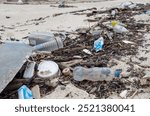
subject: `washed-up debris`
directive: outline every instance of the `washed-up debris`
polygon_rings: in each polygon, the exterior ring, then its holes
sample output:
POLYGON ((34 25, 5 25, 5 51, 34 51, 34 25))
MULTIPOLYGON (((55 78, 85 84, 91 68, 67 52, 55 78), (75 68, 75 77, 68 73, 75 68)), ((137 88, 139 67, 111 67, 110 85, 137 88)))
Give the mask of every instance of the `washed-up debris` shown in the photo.
POLYGON ((150 10, 148 10, 144 13, 150 15, 150 10))
POLYGON ((67 86, 63 86, 61 85, 57 87, 54 91, 55 92, 53 92, 50 94, 44 97, 43 99, 88 99, 93 98, 94 100, 95 96, 93 95, 91 95, 81 89, 80 89, 76 87, 72 84, 68 84, 67 86))
POLYGON ((78 59, 74 60, 71 60, 67 62, 61 62, 61 66, 63 67, 67 67, 65 68, 69 67, 79 64, 84 60, 82 59, 78 59))
POLYGON ((128 90, 125 90, 120 93, 120 97, 124 99, 128 97, 127 96, 128 90))
POLYGON ((126 40, 122 40, 124 43, 129 44, 136 44, 134 42, 126 40))
POLYGON ((33 99, 40 99, 41 98, 40 94, 40 90, 39 85, 35 85, 35 86, 31 88, 31 90, 33 95, 33 99))
MULTIPOLYGON (((137 89, 145 87, 145 88, 149 87, 149 81, 145 78, 146 82, 140 80, 143 75, 143 69, 137 64, 132 61, 130 62, 120 61, 122 62, 114 62, 110 63, 111 60, 115 58, 119 61, 122 57, 126 59, 126 56, 133 56, 137 54, 138 47, 142 45, 143 39, 143 35, 150 30, 148 24, 136 22, 133 17, 142 13, 146 10, 145 7, 149 5, 142 5, 136 4, 129 2, 129 4, 125 4, 125 8, 113 8, 100 11, 95 8, 81 10, 58 14, 54 14, 54 16, 57 16, 69 13, 75 15, 85 15, 89 18, 94 20, 96 24, 88 28, 80 28, 75 31, 70 33, 66 32, 65 34, 58 34, 58 38, 61 38, 63 45, 60 49, 57 45, 57 49, 53 50, 48 49, 43 52, 35 51, 38 53, 32 54, 28 60, 36 62, 37 66, 40 66, 40 64, 43 60, 55 62, 59 68, 56 72, 60 71, 62 72, 60 75, 56 74, 55 78, 39 78, 37 73, 35 74, 34 78, 27 80, 28 79, 21 80, 23 76, 22 72, 24 72, 25 68, 22 69, 21 74, 13 79, 13 84, 16 80, 19 84, 29 85, 30 88, 36 85, 39 85, 41 96, 42 97, 49 93, 45 98, 82 98, 84 95, 77 91, 73 92, 73 88, 77 89, 89 96, 89 93, 94 94, 98 98, 107 98, 115 93, 119 97, 126 98, 131 97, 128 94, 131 87, 137 89), (96 47, 93 48, 93 43, 100 38, 104 38, 99 43, 96 51, 96 47), (95 14, 105 14, 102 18, 95 14), (68 83, 72 83, 75 87, 68 86, 68 83), (107 70, 101 70, 108 66, 107 70), (124 64, 130 65, 128 67, 124 66, 124 64), (95 68, 100 69, 95 72, 95 68), (110 22, 114 22, 113 23, 112 27, 110 22), (76 97, 75 93, 79 94, 76 97), (131 82, 132 76, 134 78, 131 82), (117 25, 117 28, 113 28, 117 25), (115 66, 118 67, 120 68, 115 68, 115 66), (117 78, 122 77, 124 78, 117 78)), ((36 35, 34 40, 29 34, 29 43, 34 46, 36 45, 45 44, 45 42, 50 42, 52 37, 53 41, 57 34, 47 34, 38 37, 42 39, 38 39, 36 35)), ((13 92, 8 91, 6 92, 4 91, 1 97, 8 98, 15 98, 15 90, 11 91, 13 92), (7 96, 6 93, 10 93, 7 96)), ((53 67, 48 70, 50 66, 40 73, 51 74, 53 67)), ((134 91, 130 94, 135 97, 134 91)), ((40 70, 35 68, 35 72, 38 72, 40 70)), ((39 18, 40 21, 43 20, 39 18)))
POLYGON ((45 51, 52 51, 56 50, 60 48, 63 48, 63 43, 61 39, 62 38, 57 38, 59 39, 54 39, 49 41, 45 43, 40 44, 33 47, 33 51, 38 51, 36 50, 45 51))
POLYGON ((42 78, 48 78, 52 79, 58 76, 59 71, 59 67, 58 66, 55 62, 51 61, 43 61, 39 64, 38 69, 37 75, 42 78))
POLYGON ((44 43, 50 41, 51 38, 54 38, 54 34, 53 33, 43 32, 35 32, 33 33, 32 33, 28 36, 29 42, 30 45, 33 46, 44 43))
POLYGON ((59 79, 57 78, 53 78, 55 79, 49 80, 49 79, 45 81, 45 84, 50 87, 54 87, 53 88, 57 87, 57 86, 59 83, 59 79))
POLYGON ((98 8, 93 7, 95 8, 90 8, 86 9, 73 11, 64 13, 58 13, 53 15, 54 17, 59 16, 65 14, 72 13, 70 14, 81 12, 87 11, 90 10, 88 11, 92 10, 96 10, 98 8))
POLYGON ((136 6, 136 4, 130 1, 129 2, 125 2, 120 4, 119 8, 126 9, 130 8, 131 9, 135 8, 136 6))
POLYGON ((103 37, 100 37, 99 39, 94 42, 94 47, 96 51, 97 52, 103 49, 104 41, 103 37))
POLYGON ((129 31, 119 23, 113 21, 112 24, 114 32, 119 33, 128 33, 129 31))
POLYGON ((118 10, 116 9, 115 9, 111 11, 111 15, 113 18, 118 14, 118 10))
POLYGON ((13 4, 18 5, 29 4, 27 1, 22 2, 24 1, 21 0, 19 0, 16 2, 9 1, 11 2, 7 1, 3 2, 5 4, 13 4))
POLYGON ((127 25, 118 21, 112 21, 111 24, 112 26, 119 25, 125 27, 127 27, 127 25))
POLYGON ((150 71, 145 71, 145 74, 143 78, 148 79, 146 80, 150 80, 150 71))
POLYGON ((66 76, 71 76, 71 72, 70 68, 66 68, 64 69, 63 69, 62 73, 66 76))
POLYGON ((105 81, 103 80, 107 81, 114 80, 112 79, 116 77, 118 78, 120 77, 121 71, 119 70, 114 71, 109 68, 104 67, 100 68, 96 67, 88 69, 87 69, 83 67, 75 67, 73 73, 73 78, 77 81, 89 80, 92 81, 105 81))
POLYGON ((18 89, 18 95, 19 99, 33 99, 33 95, 31 90, 25 85, 24 85, 18 89))
POLYGON ((87 53, 85 54, 93 55, 89 50, 85 49, 83 49, 83 52, 87 53))
POLYGON ((65 0, 59 0, 59 7, 64 7, 65 5, 65 0))
POLYGON ((65 38, 60 38, 63 37, 65 37, 65 35, 63 34, 60 35, 62 36, 60 37, 55 37, 53 33, 40 32, 36 32, 31 34, 30 34, 28 38, 29 38, 29 43, 31 46, 35 46, 33 47, 33 51, 39 51, 37 50, 44 51, 52 51, 56 50, 60 48, 63 48, 63 40, 61 40, 65 38))
POLYGON ((0 29, 0 31, 6 31, 4 29, 0 29))
POLYGON ((36 62, 32 61, 30 62, 28 62, 23 76, 25 78, 32 78, 34 75, 36 62))
POLYGON ((10 16, 6 16, 6 19, 12 18, 10 16))
POLYGON ((5 42, 2 44, 0 44, 0 54, 1 52, 0 59, 1 59, 0 62, 0 66, 3 66, 3 68, 0 68, 0 92, 2 92, 2 91, 8 84, 8 83, 12 81, 15 76, 21 68, 25 62, 26 57, 27 55, 31 55, 32 50, 31 47, 23 43, 19 42, 5 42))
POLYGON ((135 98, 134 97, 138 92, 138 90, 136 90, 132 95, 130 98, 131 99, 135 98))

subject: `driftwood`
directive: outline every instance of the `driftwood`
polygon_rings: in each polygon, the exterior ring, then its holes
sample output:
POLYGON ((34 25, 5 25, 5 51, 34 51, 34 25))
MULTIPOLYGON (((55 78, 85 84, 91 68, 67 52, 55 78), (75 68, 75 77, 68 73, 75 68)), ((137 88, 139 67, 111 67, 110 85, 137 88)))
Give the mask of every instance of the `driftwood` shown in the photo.
POLYGON ((5 89, 5 91, 11 91, 16 90, 24 84, 22 83, 12 83, 14 84, 9 84, 5 89))
POLYGON ((97 8, 93 7, 94 8, 90 8, 81 10, 71 11, 72 12, 59 13, 54 14, 53 17, 59 16, 65 14, 72 13, 83 12, 89 10, 97 10, 97 8))
POLYGON ((28 2, 19 3, 17 2, 3 2, 3 4, 11 4, 18 5, 29 4, 28 2))
POLYGON ((83 60, 84 59, 79 59, 77 60, 73 60, 66 62, 61 62, 61 65, 66 68, 69 67, 73 66, 82 62, 83 60))

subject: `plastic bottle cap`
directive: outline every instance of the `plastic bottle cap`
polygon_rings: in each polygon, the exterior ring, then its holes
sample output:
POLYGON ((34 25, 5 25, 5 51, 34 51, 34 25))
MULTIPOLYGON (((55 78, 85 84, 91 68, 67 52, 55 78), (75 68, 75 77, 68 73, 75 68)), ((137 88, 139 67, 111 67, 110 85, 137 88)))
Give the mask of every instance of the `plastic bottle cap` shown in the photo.
POLYGON ((112 21, 111 24, 113 27, 118 24, 118 21, 112 21))
POLYGON ((115 71, 115 75, 114 73, 115 77, 118 77, 119 78, 121 74, 122 70, 123 69, 118 69, 116 70, 115 71))

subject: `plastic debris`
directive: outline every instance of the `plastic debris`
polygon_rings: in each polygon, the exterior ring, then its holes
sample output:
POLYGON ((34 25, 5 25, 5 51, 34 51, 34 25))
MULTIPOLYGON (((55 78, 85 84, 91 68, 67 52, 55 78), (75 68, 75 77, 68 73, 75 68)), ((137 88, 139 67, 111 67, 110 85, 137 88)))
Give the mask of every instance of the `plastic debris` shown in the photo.
POLYGON ((114 32, 119 33, 128 33, 129 31, 124 27, 120 25, 118 25, 116 24, 113 28, 114 32))
POLYGON ((136 44, 134 42, 126 40, 122 40, 124 43, 129 44, 136 44))
POLYGON ((128 2, 121 3, 119 6, 119 8, 124 9, 129 9, 127 8, 131 9, 136 8, 136 4, 130 1, 126 1, 128 2))
POLYGON ((65 0, 59 0, 59 7, 64 7, 65 5, 65 0))
POLYGON ((74 80, 79 81, 87 80, 94 81, 102 81, 106 80, 104 81, 109 81, 116 77, 116 78, 120 78, 121 70, 116 70, 114 71, 109 68, 105 67, 100 68, 98 67, 90 68, 86 68, 79 66, 77 67, 75 67, 73 71, 73 76, 74 80))
POLYGON ((39 64, 38 69, 37 75, 42 78, 48 78, 53 79, 55 76, 56 78, 59 72, 59 68, 57 64, 55 62, 51 61, 43 61, 39 64))
POLYGON ((34 75, 34 73, 36 62, 32 61, 34 62, 29 62, 28 61, 27 66, 24 73, 23 77, 26 78, 32 78, 34 75))
POLYGON ((112 21, 111 24, 114 28, 115 25, 121 25, 119 26, 127 27, 127 25, 118 21, 112 21))
POLYGON ((66 68, 61 72, 66 76, 72 75, 71 74, 70 68, 66 68))
POLYGON ((118 11, 119 10, 115 9, 111 11, 111 16, 114 18, 118 12, 118 11))
POLYGON ((150 10, 148 10, 144 13, 150 15, 150 10))
POLYGON ((150 80, 150 71, 145 71, 145 74, 143 78, 148 79, 146 80, 150 80))
POLYGON ((0 66, 4 68, 0 68, 0 92, 2 92, 2 91, 8 84, 9 83, 10 83, 21 68, 25 62, 24 61, 26 60, 26 56, 31 55, 32 51, 32 50, 31 46, 29 46, 21 42, 12 42, 8 41, 1 44, 0 45, 0 66))
POLYGON ((49 41, 38 45, 37 45, 33 47, 33 51, 39 51, 37 50, 44 51, 52 51, 56 50, 60 48, 63 48, 63 43, 61 39, 62 38, 54 38, 49 41))
POLYGON ((120 97, 124 99, 128 97, 127 96, 128 90, 125 90, 120 93, 120 97))
POLYGON ((89 55, 93 55, 89 50, 85 49, 83 49, 83 53, 84 52, 89 55))
POLYGON ((41 94, 40 96, 40 90, 39 85, 35 85, 32 89, 31 87, 31 90, 33 94, 33 98, 36 99, 40 99, 41 97, 40 98, 41 94))
POLYGON ((54 38, 55 38, 54 34, 53 33, 43 32, 35 32, 33 33, 32 33, 28 36, 29 42, 30 45, 33 46, 41 44, 49 41, 54 38))
POLYGON ((104 41, 103 37, 101 37, 94 42, 94 47, 96 51, 97 52, 103 49, 104 41))
POLYGON ((18 90, 18 95, 19 99, 33 99, 33 95, 31 90, 25 85, 21 86, 18 90))

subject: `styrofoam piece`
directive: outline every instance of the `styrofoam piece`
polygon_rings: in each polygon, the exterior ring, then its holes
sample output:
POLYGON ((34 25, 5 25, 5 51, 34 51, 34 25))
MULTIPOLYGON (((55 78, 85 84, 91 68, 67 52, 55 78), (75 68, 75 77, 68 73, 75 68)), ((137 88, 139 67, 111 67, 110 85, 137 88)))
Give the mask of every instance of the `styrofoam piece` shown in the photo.
POLYGON ((26 78, 32 78, 34 75, 36 62, 32 61, 34 62, 29 62, 28 61, 27 66, 25 70, 23 77, 26 78))

